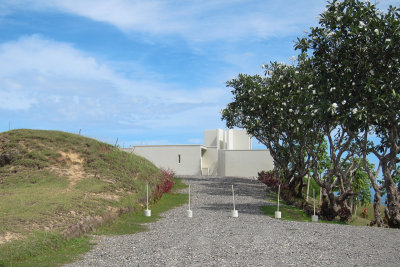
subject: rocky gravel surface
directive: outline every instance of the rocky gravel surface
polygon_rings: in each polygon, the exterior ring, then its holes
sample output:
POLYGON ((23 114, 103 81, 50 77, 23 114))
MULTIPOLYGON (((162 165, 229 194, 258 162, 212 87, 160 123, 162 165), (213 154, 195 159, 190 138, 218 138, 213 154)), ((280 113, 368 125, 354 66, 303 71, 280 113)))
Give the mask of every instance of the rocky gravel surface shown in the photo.
POLYGON ((269 205, 266 195, 266 186, 255 180, 223 177, 190 177, 183 180, 191 185, 193 218, 186 218, 187 205, 169 211, 163 214, 164 218, 154 223, 148 224, 150 231, 131 235, 100 237, 94 249, 85 255, 82 260, 67 266, 400 266, 400 230, 317 223, 303 223, 278 220, 261 214, 259 207, 263 205, 269 205), (239 218, 231 218, 232 207, 231 184, 235 187, 236 199, 236 208, 239 212, 239 218))

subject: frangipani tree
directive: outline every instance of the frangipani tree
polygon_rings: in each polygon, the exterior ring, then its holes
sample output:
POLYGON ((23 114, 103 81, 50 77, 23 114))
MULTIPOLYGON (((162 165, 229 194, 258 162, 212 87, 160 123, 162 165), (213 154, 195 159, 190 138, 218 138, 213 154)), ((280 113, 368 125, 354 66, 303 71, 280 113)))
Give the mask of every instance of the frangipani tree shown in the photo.
MULTIPOLYGON (((379 166, 382 170, 384 181, 383 187, 387 190, 387 207, 385 213, 390 227, 400 227, 400 195, 398 186, 393 179, 396 165, 399 161, 400 145, 400 63, 400 33, 399 8, 390 7, 386 14, 368 1, 351 0, 337 1, 328 2, 326 11, 320 16, 319 27, 311 28, 311 32, 306 37, 299 39, 296 48, 308 53, 312 53, 312 64, 316 79, 315 86, 325 102, 325 106, 331 105, 331 111, 337 115, 332 118, 345 130, 347 138, 354 140, 366 159, 368 154, 373 153, 379 160, 379 166)), ((372 184, 380 200, 380 189, 376 184, 377 172, 369 172, 372 184)), ((374 210, 379 213, 379 206, 374 210)))
MULTIPOLYGON (((228 127, 237 127, 244 128, 261 143, 268 148, 274 160, 275 166, 282 173, 292 192, 297 196, 301 196, 303 184, 303 178, 308 172, 310 156, 308 157, 304 146, 307 140, 317 140, 315 137, 311 139, 311 135, 305 134, 304 127, 308 106, 307 94, 300 93, 304 88, 305 84, 309 84, 309 76, 304 74, 305 68, 301 69, 297 66, 273 62, 269 65, 265 65, 265 77, 257 75, 252 76, 239 74, 238 78, 227 82, 227 86, 234 88, 232 92, 235 98, 222 112, 222 119, 226 121, 228 127)), ((307 59, 303 56, 299 59, 304 65, 307 59)))

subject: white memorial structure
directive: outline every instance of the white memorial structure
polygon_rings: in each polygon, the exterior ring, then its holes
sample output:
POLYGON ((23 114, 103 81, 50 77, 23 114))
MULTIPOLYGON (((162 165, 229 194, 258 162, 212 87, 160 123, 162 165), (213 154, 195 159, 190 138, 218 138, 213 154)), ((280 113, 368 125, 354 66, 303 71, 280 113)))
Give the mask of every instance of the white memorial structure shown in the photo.
POLYGON ((134 146, 131 148, 124 148, 123 150, 130 153, 134 153, 147 159, 154 163, 158 168, 171 169, 178 175, 205 175, 220 176, 243 177, 257 177, 258 172, 272 170, 273 168, 273 160, 268 150, 252 149, 251 137, 247 134, 245 130, 229 129, 225 131, 220 128, 215 130, 206 130, 204 134, 204 145, 158 145, 134 146))

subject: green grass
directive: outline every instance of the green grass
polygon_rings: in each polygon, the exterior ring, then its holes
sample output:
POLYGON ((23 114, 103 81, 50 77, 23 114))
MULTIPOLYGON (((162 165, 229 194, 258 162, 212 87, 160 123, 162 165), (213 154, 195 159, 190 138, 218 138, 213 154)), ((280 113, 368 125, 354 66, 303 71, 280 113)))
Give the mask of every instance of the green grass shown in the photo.
MULTIPOLYGON (((332 221, 324 220, 319 219, 318 222, 322 223, 343 224, 358 226, 364 226, 369 225, 370 221, 374 217, 373 204, 366 205, 368 206, 358 208, 356 216, 352 215, 352 220, 346 223, 341 222, 340 220, 336 219, 332 221), (364 208, 367 208, 367 212, 368 218, 361 218, 360 215, 364 208)), ((283 220, 305 222, 311 222, 311 217, 307 216, 307 214, 302 210, 296 207, 291 206, 286 204, 282 199, 280 202, 281 219, 283 220)), ((274 205, 260 207, 261 211, 266 215, 270 217, 275 218, 275 212, 277 209, 276 201, 277 197, 277 193, 269 193, 268 197, 274 205)), ((384 207, 381 207, 382 215, 384 211, 384 207)), ((313 201, 312 197, 309 201, 313 201)))
POLYGON ((0 155, 12 155, 11 160, 0 157, 0 237, 10 233, 25 237, 34 231, 46 231, 50 229, 60 231, 77 222, 83 217, 106 214, 108 208, 132 208, 145 198, 145 184, 149 183, 152 192, 162 178, 161 172, 152 163, 141 157, 124 152, 108 144, 74 134, 56 131, 27 130, 23 129, 0 133, 0 155), (72 184, 71 170, 77 178, 72 184))
MULTIPOLYGON (((111 145, 78 135, 64 132, 20 129, 0 133, 0 242, 11 235, 16 239, 0 245, 0 265, 17 261, 22 264, 25 256, 32 260, 40 260, 53 250, 62 255, 63 248, 69 248, 64 252, 86 249, 89 245, 88 239, 72 239, 68 242, 61 238, 61 232, 88 216, 106 216, 109 209, 120 209, 139 210, 145 199, 147 182, 152 193, 163 178, 161 172, 156 166, 144 158, 124 152, 111 145)), ((163 201, 166 206, 181 201, 177 196, 166 197, 163 201)), ((31 266, 46 266, 42 263, 31 266)), ((50 261, 51 256, 41 262, 50 261)), ((157 215, 156 206, 153 214, 157 215)), ((126 224, 133 222, 127 219, 126 224)))
MULTIPOLYGON (((86 235, 78 238, 73 238, 68 241, 57 232, 32 232, 26 239, 14 241, 0 246, 0 266, 58 266, 78 260, 82 254, 87 252, 94 246, 94 237, 86 235)), ((174 178, 175 184, 171 192, 163 195, 161 199, 156 203, 150 206, 152 213, 152 217, 145 217, 142 210, 125 214, 113 222, 98 228, 94 233, 98 235, 110 235, 133 234, 142 231, 146 231, 147 227, 142 224, 155 221, 161 218, 161 213, 180 205, 187 203, 187 194, 178 193, 177 190, 188 187, 180 181, 182 179, 174 178)))
POLYGON ((102 235, 113 235, 132 234, 138 232, 147 230, 146 226, 142 225, 145 223, 153 222, 161 218, 160 214, 170 209, 183 204, 188 203, 187 194, 177 193, 178 189, 182 189, 187 187, 187 185, 183 184, 179 178, 174 178, 175 183, 172 193, 164 194, 160 200, 156 203, 148 207, 152 213, 151 217, 144 216, 143 210, 138 213, 128 213, 121 216, 116 221, 111 224, 102 226, 96 230, 95 234, 102 235))
MULTIPOLYGON (((280 218, 283 220, 298 221, 303 222, 307 222, 311 221, 311 217, 310 219, 305 213, 298 209, 294 207, 284 205, 280 205, 280 209, 282 217, 280 218)), ((261 207, 261 211, 265 214, 269 216, 274 218, 275 216, 275 211, 277 211, 277 206, 275 205, 271 205, 269 206, 265 206, 261 207)))
POLYGON ((58 233, 54 232, 32 232, 26 239, 14 241, 3 245, 0 250, 0 266, 59 266, 65 263, 71 262, 76 259, 83 253, 88 252, 93 245, 90 237, 86 236, 78 238, 74 238, 68 241, 58 233))

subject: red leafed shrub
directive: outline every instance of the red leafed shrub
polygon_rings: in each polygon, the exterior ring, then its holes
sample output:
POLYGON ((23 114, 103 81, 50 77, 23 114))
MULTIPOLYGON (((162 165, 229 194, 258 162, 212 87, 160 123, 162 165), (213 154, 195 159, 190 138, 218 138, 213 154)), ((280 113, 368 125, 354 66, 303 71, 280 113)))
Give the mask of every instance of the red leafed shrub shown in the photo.
MULTIPOLYGON (((259 180, 264 183, 270 188, 274 191, 277 191, 278 189, 279 184, 283 184, 282 183, 281 180, 275 175, 273 171, 267 171, 269 172, 262 171, 258 173, 258 180, 259 180)), ((281 189, 283 189, 282 186, 283 185, 281 185, 281 189)))
POLYGON ((166 193, 170 192, 174 184, 174 180, 173 179, 175 175, 175 173, 173 170, 169 169, 161 169, 161 175, 162 175, 160 183, 158 184, 152 194, 152 197, 153 201, 157 201, 161 198, 164 193, 166 193))
POLYGON ((277 192, 278 192, 278 187, 280 184, 280 193, 282 198, 289 204, 293 202, 293 197, 290 192, 288 183, 287 182, 283 183, 275 174, 273 171, 264 172, 266 171, 262 171, 258 173, 258 180, 259 180, 268 186, 272 191, 277 192))
POLYGON ((174 180, 173 179, 175 175, 175 173, 173 170, 169 169, 161 169, 162 174, 163 178, 162 183, 158 185, 162 194, 169 192, 170 192, 174 184, 174 180))

